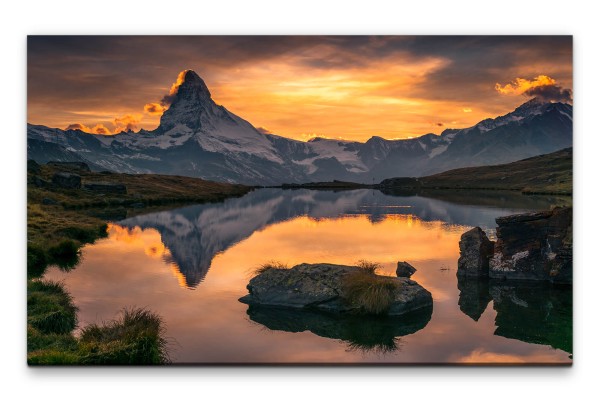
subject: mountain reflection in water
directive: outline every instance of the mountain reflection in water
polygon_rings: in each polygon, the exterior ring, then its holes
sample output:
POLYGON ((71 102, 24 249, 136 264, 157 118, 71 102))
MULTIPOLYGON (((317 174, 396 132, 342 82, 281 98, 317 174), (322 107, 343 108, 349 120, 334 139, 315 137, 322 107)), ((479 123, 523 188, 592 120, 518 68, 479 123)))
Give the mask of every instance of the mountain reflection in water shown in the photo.
POLYGON ((195 288, 205 277, 215 256, 267 226, 302 216, 318 220, 365 214, 373 224, 379 222, 391 215, 414 216, 423 221, 441 221, 449 225, 470 226, 479 225, 491 234, 497 216, 538 208, 543 208, 556 201, 556 197, 531 196, 527 197, 510 192, 476 193, 460 198, 460 190, 450 193, 453 202, 462 202, 468 204, 455 204, 443 200, 412 196, 395 196, 372 190, 330 191, 260 189, 241 198, 229 199, 222 203, 197 205, 173 210, 137 216, 119 221, 118 225, 129 228, 156 229, 160 234, 164 245, 169 251, 168 261, 175 264, 184 278, 187 288, 195 288), (488 197, 502 203, 503 208, 494 208, 468 205, 474 202, 484 202, 488 197))
MULTIPOLYGON (((44 278, 64 282, 77 307, 80 327, 112 319, 123 307, 142 306, 154 311, 164 319, 166 335, 174 340, 171 353, 174 363, 522 363, 570 363, 567 343, 559 335, 558 329, 571 330, 561 312, 568 313, 570 303, 562 303, 556 289, 543 290, 538 299, 530 299, 527 289, 499 289, 492 291, 488 285, 457 283, 456 268, 460 235, 476 224, 492 234, 498 216, 546 208, 561 202, 552 197, 534 197, 494 192, 469 196, 453 190, 448 199, 414 196, 392 196, 369 190, 335 192, 304 190, 258 189, 241 198, 132 217, 111 224, 108 237, 84 247, 80 264, 68 273, 52 266, 44 278), (433 311, 412 322, 396 320, 317 315, 298 311, 273 311, 248 307, 237 300, 249 292, 246 287, 255 267, 270 260, 277 260, 289 265, 324 262, 354 265, 361 258, 382 264, 382 274, 394 275, 397 261, 404 260, 418 269, 412 278, 433 294, 433 311)), ((567 289, 564 296, 569 297, 573 291, 567 289)))

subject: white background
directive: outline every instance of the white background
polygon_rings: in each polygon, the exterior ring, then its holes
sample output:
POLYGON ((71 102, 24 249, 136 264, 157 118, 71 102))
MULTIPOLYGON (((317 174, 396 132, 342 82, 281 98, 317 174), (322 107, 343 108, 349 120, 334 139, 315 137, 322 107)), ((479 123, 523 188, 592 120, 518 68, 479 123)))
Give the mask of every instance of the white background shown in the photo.
POLYGON ((577 2, 475 1, 312 1, 173 1, 167 2, 135 1, 55 1, 2 3, 0 53, 1 125, 0 134, 1 167, 2 263, 0 377, 2 399, 124 399, 233 398, 286 399, 365 399, 452 398, 485 400, 528 399, 590 399, 585 394, 597 394, 599 346, 598 320, 599 270, 597 234, 593 224, 600 224, 597 203, 599 145, 597 92, 600 67, 598 57, 598 12, 589 4, 581 7, 577 2), (426 367, 362 368, 273 367, 269 368, 212 367, 124 368, 77 368, 31 369, 26 366, 25 282, 26 230, 26 38, 28 34, 568 34, 574 35, 575 187, 575 287, 574 367, 570 368, 426 367))

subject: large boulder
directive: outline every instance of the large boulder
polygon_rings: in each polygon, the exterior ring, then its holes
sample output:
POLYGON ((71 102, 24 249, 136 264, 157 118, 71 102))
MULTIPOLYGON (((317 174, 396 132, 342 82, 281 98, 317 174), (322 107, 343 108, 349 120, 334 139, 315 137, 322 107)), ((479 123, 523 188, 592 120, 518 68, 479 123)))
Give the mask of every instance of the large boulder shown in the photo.
POLYGON ((398 261, 400 262, 397 262, 397 266, 396 273, 397 277, 404 277, 409 278, 416 272, 416 268, 404 261, 402 262, 398 261))
POLYGON ((81 178, 79 175, 70 173, 62 172, 58 172, 53 175, 52 180, 52 184, 58 187, 62 188, 73 189, 77 189, 81 188, 81 178))
POLYGON ((545 280, 557 282, 572 282, 572 207, 557 207, 550 211, 514 215, 497 218, 497 241, 495 245, 493 257, 490 259, 489 272, 490 277, 508 279, 545 280))
POLYGON ((426 308, 431 308, 433 303, 431 294, 416 282, 407 278, 380 276, 370 273, 359 267, 320 263, 322 264, 301 264, 289 269, 273 268, 265 271, 252 278, 247 286, 249 294, 241 298, 239 302, 256 305, 324 311, 325 312, 363 314, 377 313, 395 316, 426 308), (386 299, 385 307, 375 313, 368 302, 363 301, 370 296, 366 293, 375 286, 386 299))
POLYGON ((87 191, 97 192, 105 194, 107 193, 112 194, 125 194, 127 193, 125 185, 120 183, 100 182, 90 182, 84 184, 84 189, 89 190, 87 191))
POLYGON ((476 227, 462 234, 459 244, 460 254, 458 265, 457 275, 468 277, 487 277, 489 273, 489 260, 492 256, 494 251, 494 243, 490 241, 485 233, 480 227, 476 227))

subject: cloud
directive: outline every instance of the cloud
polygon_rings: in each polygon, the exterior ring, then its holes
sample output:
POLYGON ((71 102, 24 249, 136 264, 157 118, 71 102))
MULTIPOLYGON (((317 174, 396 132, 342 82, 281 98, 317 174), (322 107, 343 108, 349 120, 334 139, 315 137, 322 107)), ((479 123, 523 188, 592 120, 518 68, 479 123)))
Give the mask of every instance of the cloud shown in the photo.
POLYGON ((272 131, 271 131, 264 127, 257 127, 257 130, 262 133, 265 134, 272 134, 272 131))
POLYGON ((108 128, 101 124, 97 124, 93 129, 92 127, 92 133, 106 135, 110 135, 111 133, 111 132, 108 128))
POLYGON ((80 123, 74 123, 69 125, 68 125, 65 130, 80 130, 84 132, 94 134, 111 135, 111 131, 106 127, 102 124, 97 124, 92 128, 80 123))
POLYGON ((65 130, 80 130, 86 132, 90 132, 90 128, 82 124, 78 123, 73 123, 75 124, 71 124, 66 127, 65 130))
POLYGON ((512 82, 505 85, 504 86, 497 82, 494 89, 501 94, 506 95, 520 95, 533 88, 538 87, 551 85, 555 85, 556 81, 552 78, 548 76, 544 75, 540 75, 535 78, 531 80, 521 78, 517 78, 512 82))
POLYGON ((465 113, 471 113, 472 111, 472 109, 470 108, 464 108, 461 110, 465 113))
POLYGON ((505 95, 524 95, 530 97, 537 97, 544 101, 551 101, 572 102, 572 90, 568 89, 564 89, 556 83, 556 80, 546 75, 540 75, 531 80, 520 78, 516 78, 513 82, 503 85, 496 83, 495 88, 498 93, 505 95))
POLYGON ((147 103, 144 107, 144 112, 151 115, 158 115, 162 114, 165 110, 164 106, 158 103, 147 103))
POLYGON ((531 97, 537 97, 546 102, 552 101, 561 102, 572 102, 572 89, 564 89, 557 85, 547 85, 545 86, 541 86, 528 89, 524 94, 531 97))
POLYGON ((141 119, 140 118, 130 114, 128 114, 119 118, 115 118, 113 121, 115 128, 114 132, 117 133, 124 131, 129 131, 129 130, 133 131, 137 130, 138 125, 141 119))
POLYGON ((188 70, 182 70, 178 75, 176 82, 172 84, 172 85, 168 94, 164 95, 160 102, 160 103, 164 108, 168 108, 174 100, 181 85, 184 82, 185 76, 188 70))

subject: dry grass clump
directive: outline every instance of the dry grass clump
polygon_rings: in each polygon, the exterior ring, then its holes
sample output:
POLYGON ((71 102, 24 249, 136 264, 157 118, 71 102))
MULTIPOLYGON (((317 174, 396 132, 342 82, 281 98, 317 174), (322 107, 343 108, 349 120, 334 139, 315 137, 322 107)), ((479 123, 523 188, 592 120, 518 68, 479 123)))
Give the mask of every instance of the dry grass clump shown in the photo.
POLYGON ((371 274, 375 274, 382 268, 381 264, 378 263, 365 260, 359 260, 357 263, 357 267, 361 268, 362 269, 366 272, 371 274))
POLYGON ((262 264, 255 269, 254 270, 252 275, 257 276, 267 271, 275 269, 276 270, 284 270, 289 269, 289 265, 278 261, 272 260, 262 264))
POLYGON ((361 313, 380 315, 386 313, 389 309, 395 298, 395 292, 398 285, 393 278, 378 276, 370 272, 369 268, 364 271, 350 274, 344 278, 342 290, 343 292, 342 296, 347 303, 358 308, 361 313))

